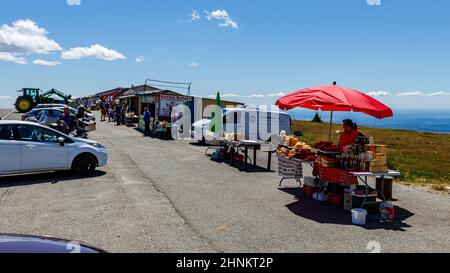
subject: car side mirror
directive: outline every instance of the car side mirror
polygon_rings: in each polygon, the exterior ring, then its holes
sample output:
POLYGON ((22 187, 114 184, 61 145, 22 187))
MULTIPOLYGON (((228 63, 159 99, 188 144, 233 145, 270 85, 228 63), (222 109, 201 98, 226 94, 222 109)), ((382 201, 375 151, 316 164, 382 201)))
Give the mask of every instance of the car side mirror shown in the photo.
POLYGON ((65 138, 63 137, 59 137, 58 140, 58 141, 62 147, 63 146, 65 145, 65 138))

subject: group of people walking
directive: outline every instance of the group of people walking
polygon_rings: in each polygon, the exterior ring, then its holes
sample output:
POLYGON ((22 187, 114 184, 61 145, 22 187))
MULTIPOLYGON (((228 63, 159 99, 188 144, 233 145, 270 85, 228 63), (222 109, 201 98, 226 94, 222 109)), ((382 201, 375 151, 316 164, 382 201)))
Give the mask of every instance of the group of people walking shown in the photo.
POLYGON ((125 123, 125 117, 128 109, 127 105, 113 102, 102 101, 100 104, 101 118, 101 122, 106 122, 107 118, 109 122, 116 122, 118 126, 125 123))
MULTIPOLYGON (((101 118, 101 122, 106 122, 108 119, 108 122, 116 122, 118 126, 125 123, 126 115, 129 109, 128 105, 123 103, 124 104, 114 102, 102 101, 100 104, 101 118)), ((146 107, 143 114, 144 118, 145 128, 144 132, 144 136, 151 136, 151 116, 148 108, 146 107)))

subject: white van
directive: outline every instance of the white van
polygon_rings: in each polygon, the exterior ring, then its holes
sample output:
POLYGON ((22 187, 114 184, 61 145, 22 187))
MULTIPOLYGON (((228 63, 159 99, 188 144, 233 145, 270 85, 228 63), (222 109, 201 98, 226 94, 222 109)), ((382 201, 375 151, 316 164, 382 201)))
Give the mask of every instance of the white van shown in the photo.
MULTIPOLYGON (((277 110, 272 110, 253 108, 224 108, 222 112, 223 127, 224 133, 235 133, 240 134, 247 140, 258 140, 267 141, 274 135, 278 136, 281 131, 285 131, 289 136, 291 133, 291 117, 289 113, 277 110)), ((192 137, 197 140, 202 142, 206 142, 205 135, 211 135, 210 129, 212 120, 210 119, 203 119, 196 122, 192 125, 192 137)))

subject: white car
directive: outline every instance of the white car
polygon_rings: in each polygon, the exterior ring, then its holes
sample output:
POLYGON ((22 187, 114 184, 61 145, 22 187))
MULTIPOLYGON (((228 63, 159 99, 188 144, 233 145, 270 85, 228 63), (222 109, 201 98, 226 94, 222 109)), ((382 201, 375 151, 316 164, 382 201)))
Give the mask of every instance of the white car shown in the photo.
POLYGON ((104 146, 94 141, 74 138, 47 127, 35 123, 19 121, 6 121, 0 120, 0 175, 7 175, 64 170, 71 170, 76 174, 84 176, 90 175, 95 172, 96 167, 101 167, 106 165, 108 161, 108 151, 104 146))

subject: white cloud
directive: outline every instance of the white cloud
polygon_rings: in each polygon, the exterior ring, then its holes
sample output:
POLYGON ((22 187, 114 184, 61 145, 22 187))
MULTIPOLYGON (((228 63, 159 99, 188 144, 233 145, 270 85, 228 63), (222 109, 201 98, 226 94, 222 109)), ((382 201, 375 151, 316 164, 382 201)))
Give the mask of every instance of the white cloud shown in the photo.
POLYGON ((16 20, 11 26, 5 24, 0 29, 0 52, 20 53, 24 53, 47 54, 54 51, 61 51, 62 49, 58 43, 52 40, 47 37, 48 31, 40 27, 36 23, 28 19, 24 20, 16 20))
POLYGON ((445 96, 450 95, 450 93, 440 92, 437 92, 433 93, 429 93, 425 95, 427 96, 445 96))
POLYGON ((221 97, 226 98, 236 98, 240 97, 240 95, 233 93, 228 93, 221 95, 221 97))
POLYGON ((424 96, 424 93, 422 92, 401 92, 403 93, 398 93, 397 96, 424 96))
POLYGON ((240 28, 239 27, 238 24, 234 21, 232 19, 226 10, 218 10, 210 12, 205 10, 204 12, 207 14, 207 19, 210 21, 214 19, 222 22, 217 26, 222 27, 230 27, 236 29, 240 28))
POLYGON ((139 56, 134 60, 138 63, 143 63, 145 60, 144 56, 140 55, 141 56, 139 56))
POLYGON ((384 91, 373 91, 375 92, 371 92, 367 93, 368 96, 375 97, 383 97, 390 96, 392 95, 388 92, 384 91))
POLYGON ((73 6, 80 6, 81 4, 81 0, 66 0, 68 5, 73 6))
POLYGON ((397 96, 405 97, 406 96, 425 96, 429 97, 438 96, 446 96, 450 95, 450 93, 441 91, 441 92, 428 93, 420 92, 406 92, 398 93, 397 96))
POLYGON ((192 67, 197 68, 200 66, 198 63, 192 62, 194 63, 189 63, 188 65, 192 67))
POLYGON ((0 52, 0 61, 13 62, 17 64, 23 65, 27 64, 27 60, 23 57, 19 57, 14 54, 7 52, 0 52))
POLYGON ((277 93, 261 94, 253 94, 249 96, 246 97, 248 98, 265 98, 282 97, 286 95, 284 92, 281 92, 277 93))
POLYGON ((0 96, 0 100, 8 100, 12 98, 9 96, 0 96))
POLYGON ((266 95, 269 97, 281 97, 286 96, 286 93, 282 92, 278 92, 280 93, 270 94, 266 95))
POLYGON ((33 64, 37 65, 48 66, 56 66, 61 64, 60 62, 56 61, 49 61, 38 59, 33 61, 33 64))
POLYGON ((201 19, 200 15, 199 14, 196 10, 192 10, 192 12, 190 16, 191 17, 190 21, 196 21, 201 19))
MULTIPOLYGON (((283 92, 279 92, 279 93, 258 94, 254 94, 247 96, 242 96, 238 94, 232 93, 226 93, 222 95, 221 96, 221 97, 226 98, 240 98, 238 97, 247 98, 277 98, 282 97, 286 95, 287 94, 283 92)), ((215 95, 211 95, 207 97, 215 98, 217 96, 215 95)))
POLYGON ((249 96, 246 97, 251 98, 261 98, 268 97, 266 95, 262 94, 253 94, 249 96))
POLYGON ((116 51, 102 46, 97 44, 90 47, 81 47, 71 48, 70 50, 66 51, 61 54, 61 58, 68 60, 79 60, 83 58, 93 58, 100 59, 108 61, 113 61, 117 60, 126 59, 124 55, 116 51))

